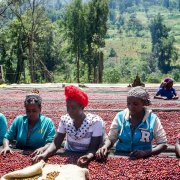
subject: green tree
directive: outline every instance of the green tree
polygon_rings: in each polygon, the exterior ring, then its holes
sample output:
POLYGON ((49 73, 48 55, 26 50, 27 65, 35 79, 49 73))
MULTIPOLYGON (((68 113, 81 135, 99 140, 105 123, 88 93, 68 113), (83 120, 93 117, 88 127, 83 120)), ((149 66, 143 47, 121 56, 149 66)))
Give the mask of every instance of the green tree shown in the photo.
POLYGON ((108 0, 100 0, 102 1, 96 0, 91 0, 93 1, 89 1, 87 11, 87 23, 86 21, 87 27, 86 34, 87 44, 87 48, 88 46, 86 57, 87 57, 88 73, 88 79, 90 83, 92 81, 91 78, 93 76, 93 82, 97 82, 101 83, 102 82, 103 68, 103 53, 101 49, 105 46, 105 42, 104 39, 107 31, 107 27, 108 11, 108 0), (92 74, 93 71, 93 75, 92 74))
MULTIPOLYGON (((37 58, 35 56, 36 52, 35 54, 36 38, 40 36, 41 36, 45 23, 46 21, 47 23, 47 17, 45 13, 45 10, 43 6, 43 1, 33 0, 32 1, 22 2, 13 3, 13 5, 11 5, 11 9, 14 14, 17 18, 20 23, 27 38, 27 47, 28 51, 27 52, 29 64, 29 69, 31 81, 32 83, 36 82, 37 70, 38 65, 37 67, 38 61, 36 65, 37 58)), ((44 72, 48 76, 46 69, 44 72)), ((43 62, 43 66, 44 64, 43 61, 41 61, 41 65, 43 62)), ((45 67, 45 66, 42 67, 46 68, 45 67)))
POLYGON ((171 62, 177 60, 177 53, 175 48, 174 46, 175 38, 169 35, 170 29, 171 28, 167 28, 163 23, 163 19, 159 13, 151 22, 150 27, 151 36, 152 40, 152 52, 157 60, 158 60, 158 66, 162 73, 167 73, 171 68, 171 62))
POLYGON ((133 0, 121 0, 119 3, 119 9, 121 13, 123 13, 127 11, 127 8, 132 7, 134 5, 133 0))
POLYGON ((135 14, 132 14, 129 19, 127 26, 128 31, 132 31, 133 32, 137 34, 135 35, 139 35, 139 33, 142 29, 143 31, 143 27, 140 21, 137 19, 135 14))
POLYGON ((75 59, 76 67, 77 70, 76 77, 78 84, 80 81, 80 61, 83 57, 86 45, 85 44, 85 37, 86 39, 85 32, 85 14, 84 9, 82 4, 82 0, 75 0, 67 6, 66 9, 64 17, 65 22, 66 36, 69 43, 71 53, 72 53, 75 59))
MULTIPOLYGON (((56 49, 58 53, 58 47, 54 46, 54 37, 53 33, 55 28, 52 23, 48 18, 43 7, 43 1, 32 0, 34 1, 18 2, 14 3, 9 6, 14 15, 15 16, 13 20, 9 22, 7 26, 3 30, 3 31, 7 40, 4 40, 4 51, 6 51, 6 58, 4 55, 0 58, 5 64, 12 62, 11 74, 14 70, 14 75, 11 80, 11 82, 19 83, 22 78, 22 74, 24 77, 25 82, 25 69, 30 75, 30 82, 39 82, 41 79, 47 81, 52 81, 52 75, 50 71, 55 69, 54 68, 56 64, 57 66, 59 58, 59 54, 57 57, 56 49), (10 58, 11 61, 7 60, 10 58)), ((6 73, 10 73, 7 68, 6 73)), ((9 82, 10 82, 10 78, 8 78, 9 82)))
POLYGON ((15 19, 11 22, 11 23, 8 28, 3 28, 0 34, 1 34, 2 51, 0 51, 1 57, 1 63, 5 65, 5 71, 6 73, 5 78, 8 82, 13 83, 19 83, 21 79, 21 75, 23 74, 24 76, 25 66, 24 62, 26 58, 25 54, 26 44, 26 37, 19 22, 15 19))
POLYGON ((116 57, 117 55, 116 51, 112 48, 110 48, 109 57, 116 57))
POLYGON ((163 0, 163 5, 165 8, 169 8, 170 4, 169 0, 163 0))

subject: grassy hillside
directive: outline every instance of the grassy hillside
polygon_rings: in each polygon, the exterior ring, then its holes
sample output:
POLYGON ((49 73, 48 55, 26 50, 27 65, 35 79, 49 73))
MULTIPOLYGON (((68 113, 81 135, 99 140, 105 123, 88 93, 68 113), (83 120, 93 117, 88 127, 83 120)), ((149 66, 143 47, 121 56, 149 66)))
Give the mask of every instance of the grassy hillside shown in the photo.
MULTIPOLYGON (((137 36, 131 34, 131 36, 124 31, 119 31, 118 28, 114 28, 110 27, 108 30, 108 39, 106 39, 106 44, 105 51, 108 56, 109 49, 113 48, 117 54, 118 60, 119 63, 121 59, 125 57, 129 57, 135 59, 140 59, 142 53, 150 53, 151 51, 151 38, 148 26, 150 22, 150 20, 154 17, 159 13, 163 16, 164 22, 166 26, 171 28, 171 34, 175 37, 176 43, 175 41, 175 46, 178 50, 178 54, 180 55, 180 12, 177 10, 169 11, 168 9, 161 7, 157 6, 154 6, 150 7, 147 13, 140 11, 135 12, 137 18, 145 28, 144 32, 142 37, 135 37, 137 36)), ((124 15, 125 19, 125 25, 126 25, 129 19, 130 13, 127 13, 124 15)), ((180 65, 180 58, 179 56, 178 62, 180 65)))

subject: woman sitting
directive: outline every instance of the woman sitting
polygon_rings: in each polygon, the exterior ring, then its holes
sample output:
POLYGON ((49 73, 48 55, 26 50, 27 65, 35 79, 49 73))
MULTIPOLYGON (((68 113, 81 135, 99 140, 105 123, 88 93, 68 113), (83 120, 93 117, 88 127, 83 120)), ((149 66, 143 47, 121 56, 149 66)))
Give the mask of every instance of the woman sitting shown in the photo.
POLYGON ((0 147, 3 143, 3 139, 6 133, 7 129, 7 121, 5 117, 1 112, 0 115, 0 147))
POLYGON ((9 145, 14 139, 16 142, 16 148, 21 149, 28 149, 37 150, 33 153, 38 154, 44 151, 53 140, 55 135, 55 129, 54 124, 51 119, 41 114, 41 105, 42 101, 41 97, 37 94, 33 93, 34 94, 27 95, 24 104, 26 112, 26 115, 21 115, 16 117, 7 133, 6 133, 5 137, 3 141, 3 149, 0 153, 6 155, 7 152, 13 153, 9 145))
POLYGON ((60 148, 63 141, 66 135, 65 147, 64 147, 66 151, 80 152, 84 152, 87 154, 82 156, 78 159, 77 164, 81 166, 87 165, 94 156, 101 143, 104 132, 104 123, 102 119, 98 116, 90 113, 85 114, 84 109, 88 104, 88 96, 82 91, 78 88, 74 86, 66 86, 65 89, 66 105, 68 114, 62 116, 59 125, 56 135, 54 140, 46 151, 42 154, 36 156, 33 160, 36 162, 41 159, 45 159, 52 155, 60 148))
POLYGON ((163 99, 167 100, 172 99, 178 99, 178 98, 175 88, 173 86, 173 79, 171 78, 165 78, 163 82, 161 84, 159 89, 154 97, 156 99, 163 99))
POLYGON ((127 101, 127 109, 124 110, 118 113, 117 114, 112 123, 110 129, 108 136, 105 141, 104 145, 98 150, 96 154, 97 158, 102 158, 106 157, 109 148, 113 146, 116 141, 116 148, 116 152, 126 152, 130 153, 130 158, 135 159, 148 157, 149 156, 158 154, 167 148, 166 143, 167 141, 165 132, 158 117, 150 110, 144 107, 150 105, 149 95, 144 88, 138 86, 138 87, 133 88, 128 92, 127 101), (153 138, 156 140, 157 146, 154 148, 152 148, 152 144, 153 138))
POLYGON ((175 150, 177 157, 180 157, 180 134, 179 132, 175 146, 175 150))

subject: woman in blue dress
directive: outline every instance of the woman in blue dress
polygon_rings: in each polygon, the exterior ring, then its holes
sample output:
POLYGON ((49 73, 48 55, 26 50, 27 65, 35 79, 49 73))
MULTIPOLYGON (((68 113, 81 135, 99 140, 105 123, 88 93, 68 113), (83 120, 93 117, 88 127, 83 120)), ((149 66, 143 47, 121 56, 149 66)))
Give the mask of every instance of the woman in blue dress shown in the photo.
POLYGON ((178 97, 176 91, 176 90, 173 86, 173 79, 171 78, 165 78, 163 82, 161 83, 160 87, 157 92, 155 96, 153 97, 156 99, 162 99, 167 100, 174 99, 178 99, 178 97))

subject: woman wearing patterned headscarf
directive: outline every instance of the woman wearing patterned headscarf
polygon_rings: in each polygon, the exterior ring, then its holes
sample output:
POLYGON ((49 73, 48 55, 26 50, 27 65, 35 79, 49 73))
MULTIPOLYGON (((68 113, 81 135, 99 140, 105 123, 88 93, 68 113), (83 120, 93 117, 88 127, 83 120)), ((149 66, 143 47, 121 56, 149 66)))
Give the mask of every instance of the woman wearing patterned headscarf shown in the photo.
POLYGON ((162 83, 161 83, 160 87, 157 92, 155 96, 153 97, 156 99, 162 99, 166 100, 173 99, 178 99, 177 92, 176 94, 176 90, 173 86, 173 81, 175 81, 171 78, 167 77, 167 79, 166 77, 162 83))
POLYGON ((89 113, 85 114, 84 109, 88 104, 88 98, 87 94, 80 89, 74 86, 66 86, 65 89, 66 104, 67 110, 67 114, 61 117, 58 129, 54 140, 49 147, 43 154, 36 156, 33 160, 36 162, 41 159, 45 159, 56 152, 60 148, 63 141, 66 135, 65 147, 64 147, 66 151, 81 152, 87 153, 78 159, 77 164, 81 166, 85 166, 94 156, 101 143, 104 132, 104 124, 103 120, 99 116, 89 113))
POLYGON ((53 121, 49 118, 41 114, 41 106, 42 100, 40 96, 39 95, 37 90, 36 90, 31 93, 31 94, 26 96, 24 103, 25 108, 26 112, 26 115, 21 115, 16 117, 7 133, 6 132, 5 137, 3 141, 3 149, 0 153, 4 155, 9 152, 12 153, 10 146, 11 141, 16 141, 16 148, 21 149, 35 150, 34 154, 32 155, 38 154, 43 152, 53 140, 55 135, 55 129, 53 121))
POLYGON ((127 109, 124 110, 118 113, 114 119, 111 125, 109 133, 102 148, 99 149, 96 154, 98 158, 102 158, 106 157, 109 148, 116 143, 116 152, 126 152, 130 153, 130 158, 134 159, 143 158, 153 155, 159 154, 161 152, 166 149, 166 143, 167 141, 165 132, 158 117, 150 110, 144 107, 150 105, 150 101, 148 92, 143 88, 138 86, 138 87, 133 88, 128 92, 127 101, 127 109), (153 138, 156 140, 157 146, 154 148, 152 148, 152 144, 153 138))

